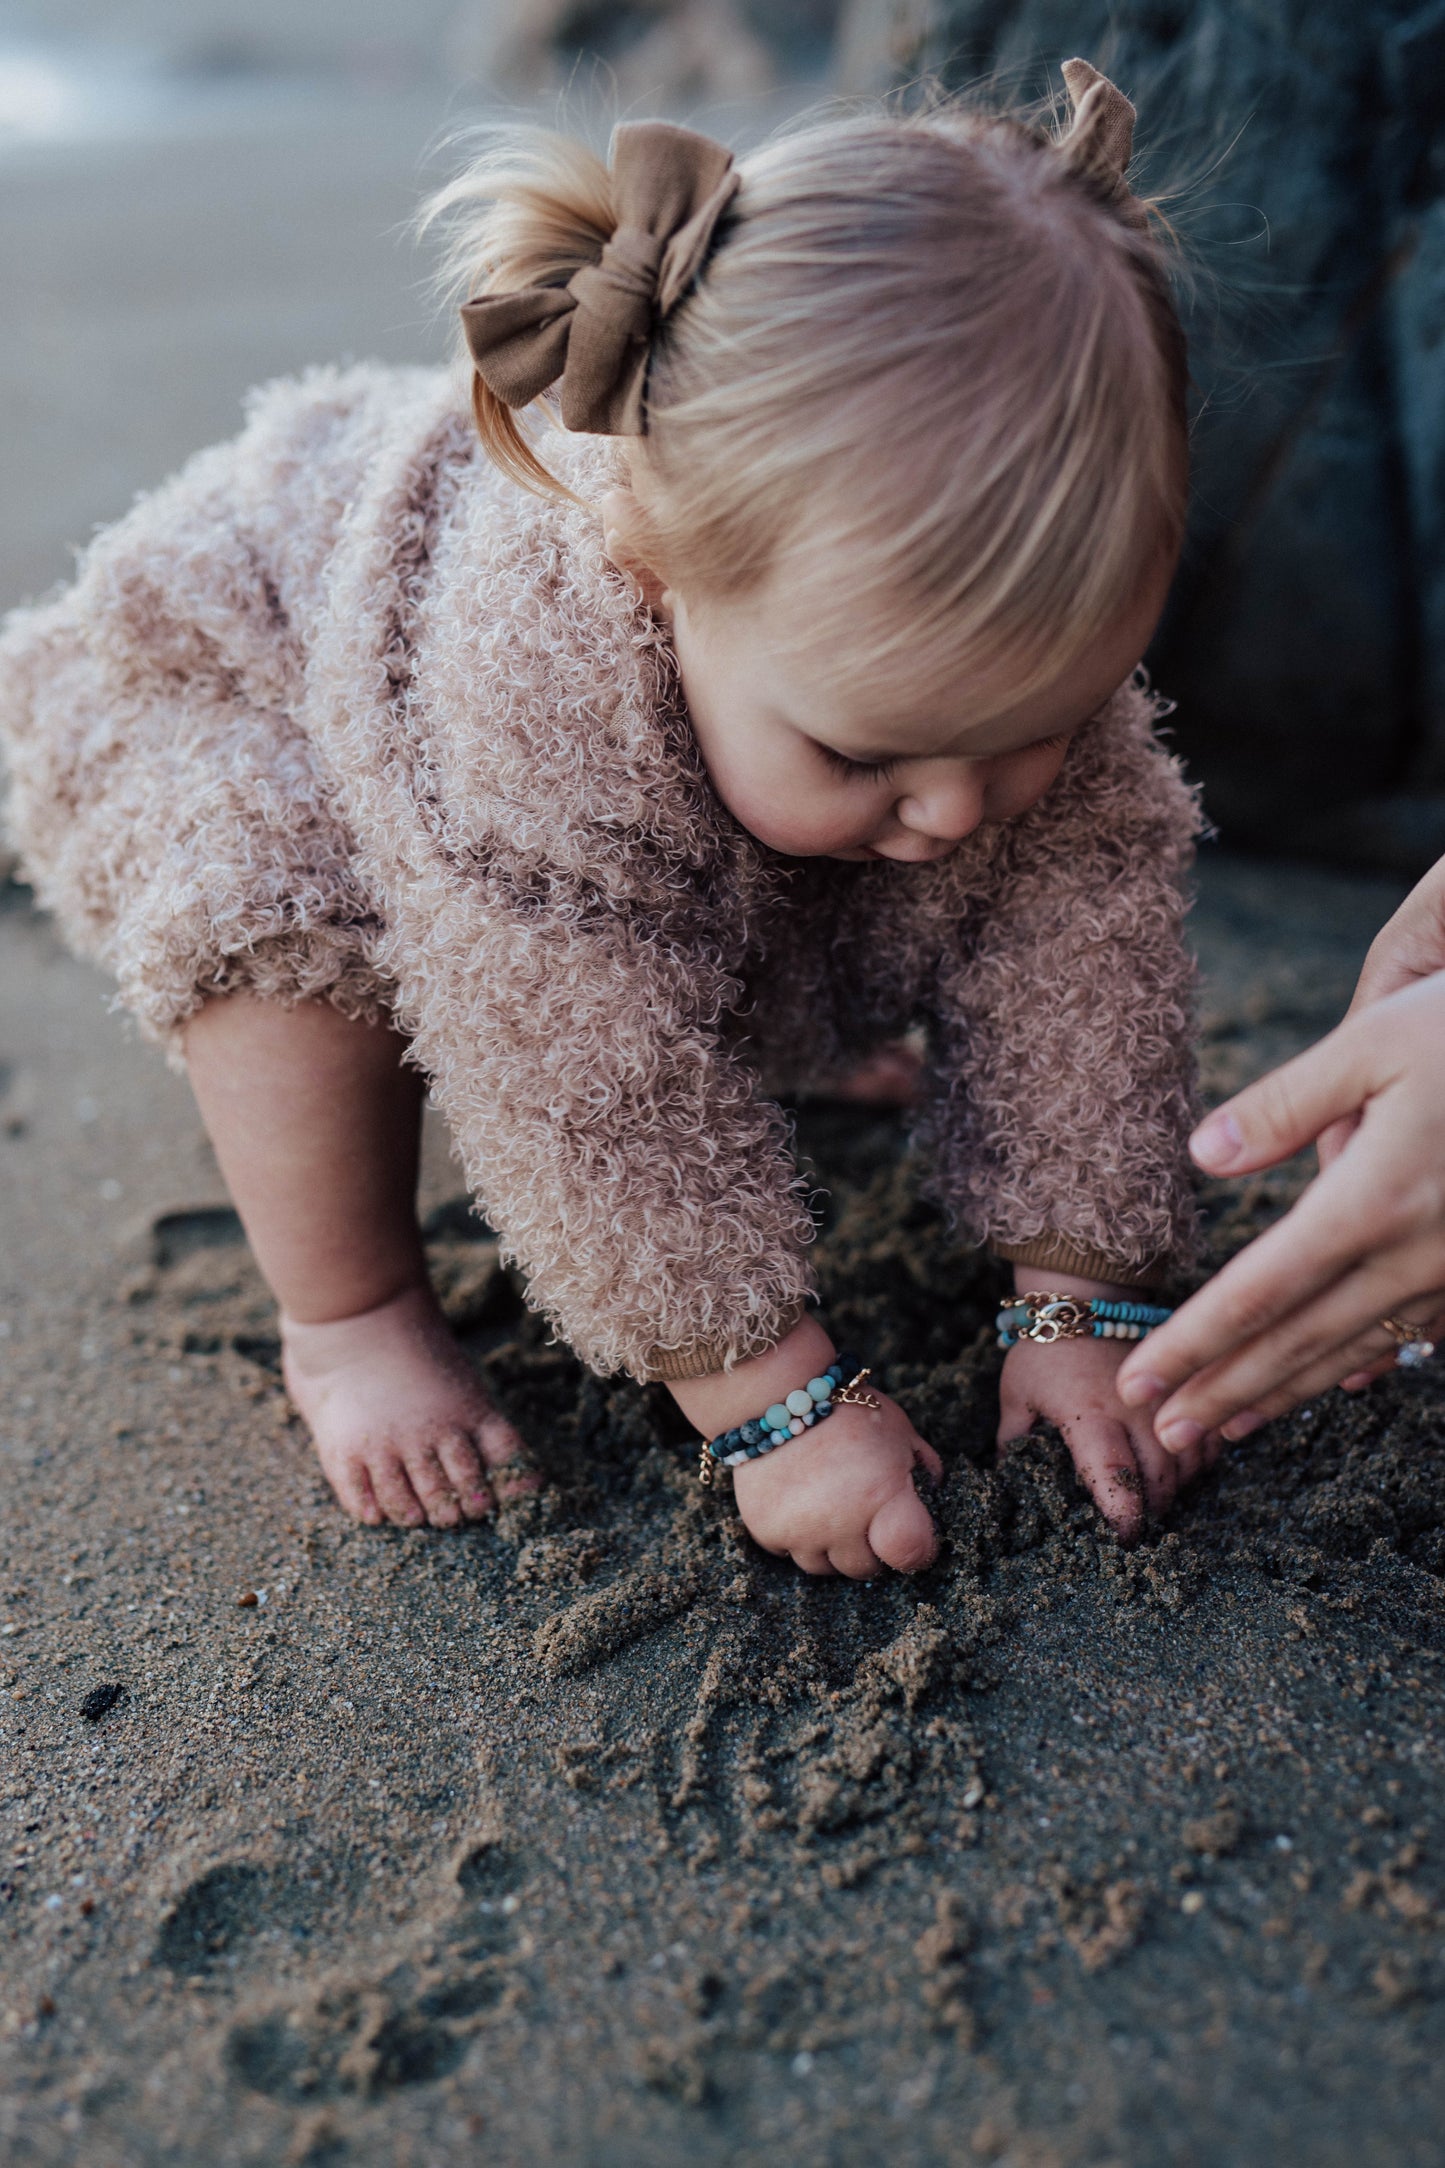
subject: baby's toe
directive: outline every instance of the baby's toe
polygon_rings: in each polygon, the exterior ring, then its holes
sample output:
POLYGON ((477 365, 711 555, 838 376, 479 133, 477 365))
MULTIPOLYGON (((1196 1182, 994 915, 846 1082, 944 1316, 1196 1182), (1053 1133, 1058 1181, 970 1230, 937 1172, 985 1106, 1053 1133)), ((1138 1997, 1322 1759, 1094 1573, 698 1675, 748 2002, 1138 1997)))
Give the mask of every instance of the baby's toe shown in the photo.
POLYGON ((425 1522, 426 1514, 413 1487, 402 1459, 393 1449, 376 1452, 367 1464, 370 1481, 378 1503, 387 1520, 396 1526, 413 1527, 425 1522))
POLYGON ((519 1432, 502 1416, 493 1412, 478 1426, 477 1436, 492 1494, 499 1501, 504 1502, 537 1491, 541 1479, 526 1463, 524 1442, 519 1432))
POLYGON ((467 1520, 480 1520, 494 1511, 494 1499, 488 1485, 481 1454, 474 1438, 467 1432, 459 1429, 448 1433, 438 1440, 436 1449, 451 1492, 460 1503, 460 1515, 467 1520))
POLYGON ((324 1470, 340 1505, 354 1518, 368 1526, 379 1526, 386 1517, 377 1501, 366 1465, 363 1461, 343 1461, 335 1470, 327 1466, 324 1470))
POLYGON ((406 1472, 412 1489, 419 1500, 427 1520, 434 1528, 449 1528, 458 1525, 462 1518, 462 1511, 458 1496, 444 1467, 436 1444, 430 1442, 410 1448, 405 1457, 406 1472))

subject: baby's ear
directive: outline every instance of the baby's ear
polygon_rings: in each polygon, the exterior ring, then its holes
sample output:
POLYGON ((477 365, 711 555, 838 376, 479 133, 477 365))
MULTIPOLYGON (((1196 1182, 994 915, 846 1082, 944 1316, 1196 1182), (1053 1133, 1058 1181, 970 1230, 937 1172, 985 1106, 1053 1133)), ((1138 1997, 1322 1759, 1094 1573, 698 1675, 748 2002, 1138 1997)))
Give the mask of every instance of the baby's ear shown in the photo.
POLYGON ((662 617, 670 616, 668 591, 661 577, 650 563, 646 554, 647 534, 646 514, 631 489, 619 486, 607 492, 601 500, 599 510, 603 525, 605 552, 614 566, 637 583, 649 608, 662 617))

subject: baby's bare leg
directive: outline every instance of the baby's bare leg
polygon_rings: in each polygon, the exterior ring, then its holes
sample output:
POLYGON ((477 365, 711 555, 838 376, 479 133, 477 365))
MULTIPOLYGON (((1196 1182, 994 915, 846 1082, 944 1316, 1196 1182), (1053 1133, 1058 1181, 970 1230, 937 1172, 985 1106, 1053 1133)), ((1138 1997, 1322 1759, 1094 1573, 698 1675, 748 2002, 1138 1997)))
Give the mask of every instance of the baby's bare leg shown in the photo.
POLYGON ((429 1285, 415 1210, 422 1081, 401 1063, 405 1042, 388 1028, 346 1019, 326 1002, 284 1007, 239 994, 209 1003, 186 1028, 186 1053, 192 1087, 259 1265, 280 1304, 286 1383, 315 1438, 324 1471, 345 1507, 368 1523, 447 1526, 483 1516, 493 1505, 485 1470, 508 1462, 521 1447, 516 1433, 495 1411, 446 1325, 429 1285))

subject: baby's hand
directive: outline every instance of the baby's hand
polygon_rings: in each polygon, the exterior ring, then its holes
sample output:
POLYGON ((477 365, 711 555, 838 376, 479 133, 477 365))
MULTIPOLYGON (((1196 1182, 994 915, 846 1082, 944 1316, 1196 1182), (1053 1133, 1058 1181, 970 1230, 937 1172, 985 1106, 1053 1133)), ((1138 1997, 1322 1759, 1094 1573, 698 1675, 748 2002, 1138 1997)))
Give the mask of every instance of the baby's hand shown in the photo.
POLYGON ((943 1465, 898 1406, 870 1384, 878 1403, 876 1410, 839 1402, 830 1417, 790 1442, 733 1470, 735 1497, 743 1521, 759 1546, 775 1554, 788 1554, 805 1573, 868 1579, 884 1565, 915 1573, 930 1564, 938 1548, 934 1523, 914 1484, 914 1469, 921 1466, 937 1482, 943 1465))
POLYGON ((998 1442, 1002 1448, 1027 1433, 1037 1418, 1053 1423, 1064 1436, 1079 1477, 1110 1525, 1125 1544, 1138 1540, 1149 1516, 1162 1517, 1180 1488, 1213 1462, 1219 1451, 1218 1437, 1210 1437, 1184 1455, 1167 1452, 1156 1439, 1146 1410, 1125 1408, 1116 1394, 1116 1374, 1133 1343, 1080 1337, 1042 1344, 1023 1339, 1008 1351, 1001 1376, 998 1442))

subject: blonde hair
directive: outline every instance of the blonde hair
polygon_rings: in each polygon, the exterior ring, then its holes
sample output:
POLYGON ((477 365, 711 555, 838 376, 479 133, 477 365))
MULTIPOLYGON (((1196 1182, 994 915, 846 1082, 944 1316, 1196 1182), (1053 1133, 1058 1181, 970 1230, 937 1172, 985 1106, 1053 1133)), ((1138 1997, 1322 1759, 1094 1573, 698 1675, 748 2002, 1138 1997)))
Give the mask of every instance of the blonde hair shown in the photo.
MULTIPOLYGON (((1051 680, 1122 612, 1181 542, 1187 493, 1186 354, 1157 220, 1146 206, 1071 157, 1048 126, 956 99, 906 113, 879 108, 805 125, 741 160, 742 183, 695 286, 658 331, 647 378, 647 436, 630 442, 655 565, 688 598, 740 598, 780 569, 816 595, 805 611, 812 634, 869 616, 871 657, 882 665, 902 653, 938 678, 1008 665, 1016 698, 1051 680), (860 569, 841 593, 835 545, 860 569)), ((607 167, 581 143, 540 130, 501 139, 426 207, 449 225, 448 283, 475 295, 565 280, 599 254, 613 227, 607 167)), ((563 494, 512 411, 474 377, 476 423, 491 458, 525 487, 563 494)))

